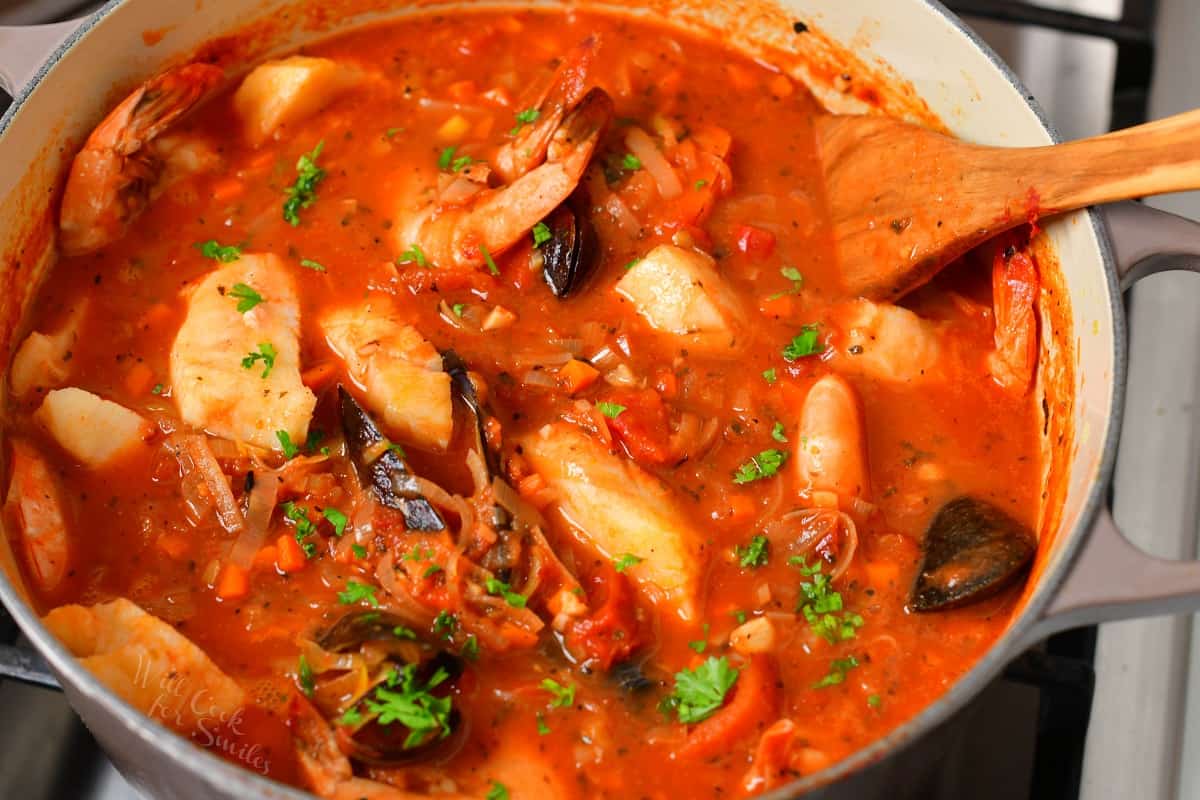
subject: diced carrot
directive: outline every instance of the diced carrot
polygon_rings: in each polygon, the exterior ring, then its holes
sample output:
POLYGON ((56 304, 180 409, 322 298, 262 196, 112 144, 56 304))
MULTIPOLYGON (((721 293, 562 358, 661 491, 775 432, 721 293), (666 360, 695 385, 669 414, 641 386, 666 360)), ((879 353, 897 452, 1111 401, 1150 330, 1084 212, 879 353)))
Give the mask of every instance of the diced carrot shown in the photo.
POLYGON ((219 202, 226 202, 239 196, 245 191, 245 186, 242 181, 232 177, 226 177, 218 180, 213 184, 210 190, 212 197, 219 202))
POLYGON ((702 760, 727 751, 761 725, 777 717, 779 702, 779 675, 773 659, 766 655, 755 655, 741 671, 733 690, 733 695, 717 713, 692 728, 686 741, 676 753, 679 758, 702 760))
POLYGON ((692 129, 690 137, 703 152, 712 154, 722 158, 728 155, 732 142, 731 134, 726 130, 718 126, 701 124, 692 129))
POLYGON ((218 577, 216 588, 217 596, 223 600, 229 600, 238 599, 248 594, 249 588, 248 576, 245 570, 236 564, 228 563, 222 569, 218 577))
POLYGON ((755 88, 757 84, 755 73, 750 69, 737 64, 726 64, 725 68, 729 76, 731 84, 739 91, 746 91, 755 88))
POLYGON ((139 320, 138 327, 142 329, 155 327, 168 321, 171 315, 171 307, 164 303, 157 303, 145 311, 139 320))
POLYGON ((451 83, 447 88, 447 93, 450 98, 456 102, 461 103, 465 103, 473 99, 477 92, 477 87, 475 81, 468 79, 451 83))
POLYGON ((731 521, 747 520, 753 515, 756 509, 754 501, 748 496, 741 494, 733 494, 729 500, 731 521))
POLYGON ((893 562, 882 560, 869 560, 864 562, 868 585, 874 588, 880 588, 894 584, 899 579, 899 565, 893 562))
POLYGON ((189 548, 189 538, 179 533, 165 533, 158 537, 157 542, 158 547, 165 553, 173 559, 180 560, 186 556, 189 548))
POLYGON ((792 761, 799 774, 806 775, 821 771, 831 763, 831 758, 825 751, 809 747, 802 747, 792 756, 792 761))
POLYGON ((303 372, 301 377, 304 385, 316 392, 334 379, 338 371, 338 364, 331 360, 318 363, 303 372))
POLYGON ((775 97, 784 98, 791 96, 794 91, 794 87, 791 81, 786 75, 778 74, 768 81, 767 88, 775 97))
POLYGON ((736 242, 738 250, 753 258, 762 259, 769 257, 774 250, 776 238, 773 233, 751 225, 740 225, 736 232, 736 242))
POLYGON ((255 555, 252 565, 253 568, 274 568, 278 557, 278 549, 273 545, 268 545, 261 548, 255 555))
POLYGON ((759 310, 764 316, 773 317, 788 317, 795 313, 795 303, 793 295, 785 294, 780 295, 774 295, 763 298, 759 303, 759 310))
POLYGON ((306 566, 307 558, 300 545, 292 535, 284 534, 277 539, 276 545, 278 552, 276 564, 280 571, 287 573, 298 571, 306 566))
POLYGON ((575 394, 586 389, 595 383, 599 376, 599 371, 586 362, 576 359, 571 359, 559 369, 557 374, 560 386, 570 394, 575 394))
POLYGON ((150 367, 143 362, 136 362, 127 373, 125 379, 125 386, 131 395, 138 396, 146 394, 152 387, 154 383, 154 374, 150 367))

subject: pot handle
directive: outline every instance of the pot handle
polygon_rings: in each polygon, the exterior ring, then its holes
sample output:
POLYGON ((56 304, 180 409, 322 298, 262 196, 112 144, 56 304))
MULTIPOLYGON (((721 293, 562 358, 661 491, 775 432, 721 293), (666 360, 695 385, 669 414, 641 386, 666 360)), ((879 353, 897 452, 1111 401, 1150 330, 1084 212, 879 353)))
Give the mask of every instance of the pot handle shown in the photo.
POLYGON ((26 26, 0 26, 0 88, 15 99, 37 74, 42 65, 49 60, 55 51, 88 17, 84 17, 51 24, 26 26))
MULTIPOLYGON (((1107 507, 1096 518, 1064 580, 1049 603, 1036 627, 1036 639, 1062 629, 1120 619, 1200 611, 1200 562, 1163 559, 1148 554, 1127 540, 1117 527, 1107 507)), ((1200 271, 1200 223, 1133 202, 1110 205, 1105 209, 1121 290, 1126 290, 1144 277, 1167 270, 1200 271)))

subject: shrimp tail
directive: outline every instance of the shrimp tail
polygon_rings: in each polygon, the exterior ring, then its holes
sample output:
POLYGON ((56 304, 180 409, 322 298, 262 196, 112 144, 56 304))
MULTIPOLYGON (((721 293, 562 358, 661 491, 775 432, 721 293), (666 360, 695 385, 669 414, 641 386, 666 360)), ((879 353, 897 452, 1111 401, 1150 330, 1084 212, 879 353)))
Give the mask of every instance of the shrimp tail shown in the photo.
POLYGON ((994 379, 1004 388, 1025 393, 1032 382, 1037 356, 1037 332, 1036 303, 1039 286, 1039 278, 1034 260, 1024 248, 998 248, 993 261, 992 284, 995 327, 994 334, 994 351, 988 355, 988 366, 994 379))

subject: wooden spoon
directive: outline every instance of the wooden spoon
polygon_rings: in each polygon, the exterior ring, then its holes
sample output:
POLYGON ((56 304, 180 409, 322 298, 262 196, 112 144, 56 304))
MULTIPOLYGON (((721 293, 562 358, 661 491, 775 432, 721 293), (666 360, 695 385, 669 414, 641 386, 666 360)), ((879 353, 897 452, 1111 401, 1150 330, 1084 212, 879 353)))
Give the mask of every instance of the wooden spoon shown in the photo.
POLYGON ((1086 206, 1156 194, 1200 188, 1200 114, 1198 110, 1101 136, 1058 145, 1033 148, 1005 148, 974 145, 887 117, 824 115, 815 122, 844 294, 892 301, 929 280, 946 264, 988 238, 1022 223, 1086 206))

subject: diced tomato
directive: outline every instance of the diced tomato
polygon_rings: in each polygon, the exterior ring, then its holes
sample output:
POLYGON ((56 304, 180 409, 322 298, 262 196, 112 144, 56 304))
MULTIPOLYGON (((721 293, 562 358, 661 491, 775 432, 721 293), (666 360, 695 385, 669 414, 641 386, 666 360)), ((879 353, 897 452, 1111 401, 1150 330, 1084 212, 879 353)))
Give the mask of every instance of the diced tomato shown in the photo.
POLYGON ((736 241, 738 250, 753 258, 764 259, 770 256, 774 249, 776 241, 775 235, 768 231, 749 225, 740 225, 736 232, 736 241))
POLYGON ((589 604, 594 609, 588 617, 570 624, 566 634, 566 647, 579 658, 592 661, 605 670, 628 657, 639 643, 633 590, 627 578, 606 562, 591 581, 589 604))
POLYGON ((602 400, 626 407, 619 414, 606 420, 615 439, 622 443, 632 458, 641 463, 653 465, 666 464, 674 459, 669 439, 670 433, 668 411, 660 395, 651 389, 610 392, 602 400))

